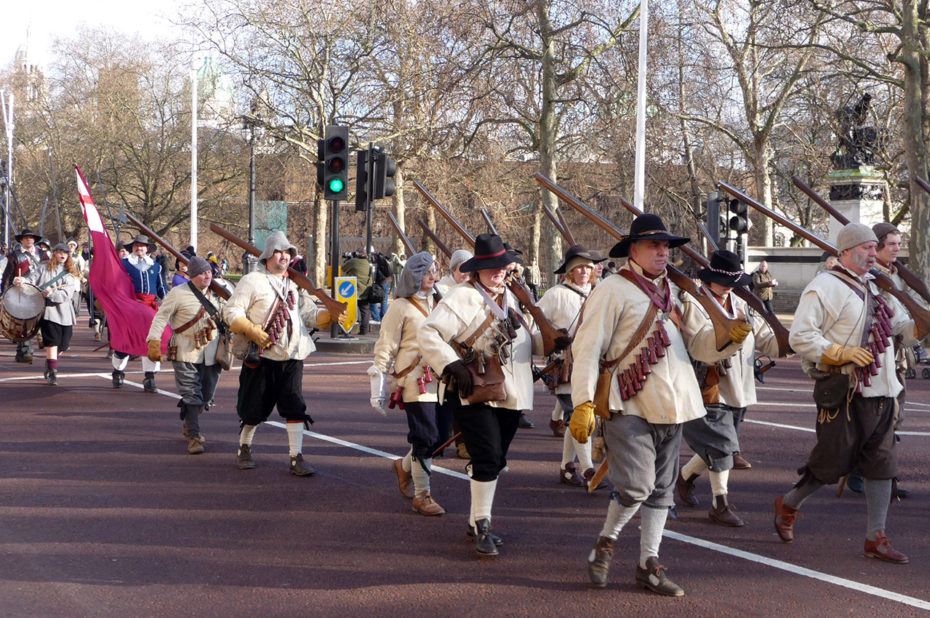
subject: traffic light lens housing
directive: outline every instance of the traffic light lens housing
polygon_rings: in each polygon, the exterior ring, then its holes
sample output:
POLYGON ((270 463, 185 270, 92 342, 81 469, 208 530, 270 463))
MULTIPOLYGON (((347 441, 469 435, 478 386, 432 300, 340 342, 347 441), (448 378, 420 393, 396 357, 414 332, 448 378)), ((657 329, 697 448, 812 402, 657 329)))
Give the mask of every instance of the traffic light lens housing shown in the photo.
POLYGON ((333 193, 338 193, 342 192, 345 186, 344 182, 340 178, 335 178, 330 180, 329 185, 329 191, 333 193))
POLYGON ((323 178, 322 185, 325 199, 338 201, 347 199, 348 167, 348 127, 337 125, 328 125, 325 129, 323 144, 323 178))

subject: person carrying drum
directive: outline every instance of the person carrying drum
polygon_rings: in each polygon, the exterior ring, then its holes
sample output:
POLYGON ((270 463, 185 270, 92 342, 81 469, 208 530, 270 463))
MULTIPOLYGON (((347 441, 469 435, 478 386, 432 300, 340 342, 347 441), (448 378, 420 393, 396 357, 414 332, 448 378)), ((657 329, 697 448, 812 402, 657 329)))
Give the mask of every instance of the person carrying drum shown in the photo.
MULTIPOLYGON (((42 239, 38 234, 34 234, 30 229, 25 228, 15 238, 20 245, 18 249, 14 248, 7 256, 7 263, 0 281, 0 288, 4 293, 13 285, 18 285, 14 280, 19 279, 19 285, 23 282, 33 284, 38 280, 40 263, 44 261, 46 257, 35 244, 42 239)), ((30 340, 17 343, 16 362, 31 364, 33 360, 32 348, 30 340)))
POLYGON ((37 284, 45 298, 45 308, 43 317, 39 323, 46 354, 46 368, 44 376, 49 385, 57 385, 58 354, 69 349, 74 324, 77 320, 73 300, 78 295, 80 288, 80 272, 73 260, 69 247, 62 242, 54 247, 49 261, 41 265, 37 284))

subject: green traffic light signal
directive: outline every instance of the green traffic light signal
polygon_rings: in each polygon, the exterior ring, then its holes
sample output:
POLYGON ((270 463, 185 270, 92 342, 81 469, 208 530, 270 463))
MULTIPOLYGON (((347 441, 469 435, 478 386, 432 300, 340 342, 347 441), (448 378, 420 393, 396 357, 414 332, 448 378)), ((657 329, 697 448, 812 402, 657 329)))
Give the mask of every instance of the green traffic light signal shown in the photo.
POLYGON ((344 183, 341 178, 332 178, 329 183, 329 191, 333 193, 341 193, 344 187, 344 183))

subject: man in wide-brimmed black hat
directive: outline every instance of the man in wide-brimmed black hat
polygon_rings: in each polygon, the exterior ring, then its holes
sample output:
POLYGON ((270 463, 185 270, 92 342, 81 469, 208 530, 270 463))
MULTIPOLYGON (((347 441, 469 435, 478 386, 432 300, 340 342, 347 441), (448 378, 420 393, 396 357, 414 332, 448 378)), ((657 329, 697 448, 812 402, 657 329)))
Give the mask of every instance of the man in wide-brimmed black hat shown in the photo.
MULTIPOLYGON (((122 263, 133 284, 136 297, 139 301, 150 306, 157 312, 159 300, 165 296, 166 290, 161 272, 161 266, 148 254, 154 251, 156 245, 145 235, 141 234, 122 246, 129 252, 128 256, 122 259, 122 263)), ((113 373, 113 388, 120 388, 124 380, 130 354, 114 350, 112 357, 113 373)), ((152 361, 147 357, 142 357, 144 375, 143 386, 145 392, 156 393, 155 375, 160 369, 160 363, 152 361)), ((150 324, 144 324, 144 328, 149 328, 150 324)))
POLYGON ((689 241, 668 231, 660 217, 646 213, 634 219, 629 234, 613 247, 609 256, 630 258, 617 274, 600 281, 585 302, 584 317, 575 334, 572 350, 574 361, 571 383, 574 408, 569 428, 580 443, 587 441, 595 425, 595 400, 601 402, 597 411, 603 420, 609 478, 615 489, 602 530, 588 559, 588 575, 593 586, 606 586, 615 541, 622 529, 638 511, 641 517, 640 553, 635 576, 637 585, 663 595, 680 597, 685 592, 668 578, 665 567, 659 562, 658 551, 669 510, 673 505, 683 424, 706 414, 687 348, 690 336, 681 326, 682 310, 678 287, 671 282, 666 271, 671 249, 689 241), (608 372, 606 380, 599 380, 602 363, 608 372))
MULTIPOLYGON (((14 236, 15 240, 20 244, 19 248, 15 248, 7 254, 7 260, 0 283, 0 291, 5 291, 14 285, 25 283, 35 284, 38 280, 40 263, 48 259, 48 256, 35 245, 42 237, 34 233, 29 228, 24 228, 21 233, 14 236)), ((33 359, 31 341, 17 343, 16 362, 31 364, 33 359)))
POLYGON ((712 522, 724 526, 739 527, 745 524, 731 506, 728 499, 728 472, 735 468, 736 456, 740 453, 739 428, 748 406, 756 403, 754 368, 756 352, 771 357, 778 356, 779 347, 773 331, 761 316, 751 310, 743 300, 731 292, 734 288, 748 285, 752 279, 743 269, 737 255, 727 250, 713 252, 709 265, 698 272, 705 291, 730 314, 747 316, 752 329, 741 343, 733 343, 718 352, 713 323, 702 307, 690 297, 684 300, 684 322, 686 330, 696 333, 689 345, 689 351, 703 346, 703 356, 708 357, 718 354, 717 362, 699 364, 696 370, 707 415, 684 424, 684 439, 695 454, 681 469, 676 485, 679 497, 686 506, 698 506, 698 501, 693 495, 694 481, 708 469, 713 498, 708 516, 712 522))

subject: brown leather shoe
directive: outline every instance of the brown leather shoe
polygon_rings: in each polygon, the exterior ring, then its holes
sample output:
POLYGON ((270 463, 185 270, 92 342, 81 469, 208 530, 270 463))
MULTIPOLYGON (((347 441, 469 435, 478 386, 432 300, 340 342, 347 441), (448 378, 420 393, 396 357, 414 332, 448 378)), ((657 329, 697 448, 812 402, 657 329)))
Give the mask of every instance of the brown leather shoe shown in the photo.
POLYGON ((793 530, 794 522, 799 513, 798 509, 792 508, 783 504, 784 496, 779 496, 774 503, 774 523, 776 531, 783 542, 790 543, 794 541, 793 530))
MULTIPOLYGON (((588 469, 583 472, 583 476, 584 486, 587 490, 592 491, 590 488, 590 484, 592 480, 596 473, 596 469, 592 467, 588 469)), ((593 488, 593 491, 606 487, 607 484, 603 479, 599 481, 597 486, 593 488)))
POLYGON ((300 477, 316 475, 316 470, 304 461, 302 454, 299 454, 290 458, 289 470, 291 474, 300 477))
POLYGON ((410 499, 414 498, 414 492, 413 487, 412 474, 403 469, 402 460, 398 459, 393 461, 393 467, 396 474, 400 491, 404 497, 410 499))
POLYGON ((456 454, 457 458, 466 460, 470 460, 471 458, 469 453, 464 442, 456 444, 456 454))
POLYGON ((715 503, 709 511, 709 517, 711 521, 720 525, 731 527, 741 527, 745 525, 745 522, 735 514, 734 509, 728 503, 726 494, 714 497, 715 503))
POLYGON ((609 570, 614 552, 614 548, 615 540, 604 536, 599 537, 590 554, 588 560, 588 570, 589 580, 592 586, 600 588, 606 587, 609 570))
POLYGON ((636 583, 641 587, 665 596, 684 596, 684 590, 667 577, 666 572, 667 568, 660 564, 657 557, 652 556, 647 559, 645 569, 640 568, 638 563, 636 567, 636 583))
POLYGON ((894 549, 882 530, 877 532, 875 542, 866 538, 864 552, 865 556, 894 564, 906 564, 910 561, 906 555, 894 549))
POLYGON ((553 433, 554 437, 564 437, 565 431, 565 425, 564 420, 560 419, 556 420, 549 420, 549 426, 553 433))
POLYGON ((414 497, 412 504, 413 510, 425 516, 440 516, 444 514, 445 510, 433 500, 429 492, 424 492, 414 497))
POLYGON ((700 504, 698 500, 694 495, 694 484, 699 475, 692 475, 689 479, 685 480, 680 471, 676 483, 676 490, 683 504, 692 507, 696 507, 700 504))
POLYGON ((204 453, 205 450, 203 444, 197 437, 193 437, 188 439, 188 443, 187 452, 192 455, 204 453))
POLYGON ((237 453, 237 465, 240 470, 247 470, 254 469, 256 465, 251 455, 251 450, 250 445, 240 444, 237 453))
POLYGON ((583 487, 585 485, 584 481, 580 478, 575 467, 574 463, 569 463, 564 467, 560 468, 560 482, 567 485, 579 487, 583 487))
POLYGON ((752 468, 751 463, 746 460, 740 453, 735 453, 733 456, 733 469, 740 470, 748 470, 752 468))

